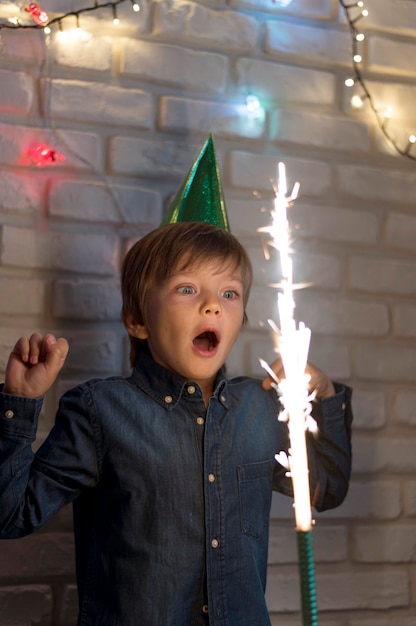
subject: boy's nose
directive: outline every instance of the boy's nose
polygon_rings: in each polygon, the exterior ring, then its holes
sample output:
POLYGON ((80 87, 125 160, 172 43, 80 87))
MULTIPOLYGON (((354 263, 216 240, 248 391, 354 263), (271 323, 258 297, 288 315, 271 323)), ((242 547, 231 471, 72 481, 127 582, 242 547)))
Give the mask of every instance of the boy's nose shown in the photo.
POLYGON ((221 308, 220 303, 218 298, 212 295, 206 298, 202 306, 203 313, 206 315, 210 315, 210 314, 218 316, 221 312, 221 308))

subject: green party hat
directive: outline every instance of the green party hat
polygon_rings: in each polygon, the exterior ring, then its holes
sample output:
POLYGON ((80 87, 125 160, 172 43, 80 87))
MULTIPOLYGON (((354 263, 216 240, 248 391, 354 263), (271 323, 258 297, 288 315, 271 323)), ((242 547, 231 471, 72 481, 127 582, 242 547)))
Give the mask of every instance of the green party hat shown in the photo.
POLYGON ((201 221, 211 223, 225 230, 230 231, 223 194, 219 170, 215 153, 212 135, 210 135, 204 145, 190 170, 186 179, 170 206, 167 214, 163 220, 161 225, 179 222, 188 222, 201 221))

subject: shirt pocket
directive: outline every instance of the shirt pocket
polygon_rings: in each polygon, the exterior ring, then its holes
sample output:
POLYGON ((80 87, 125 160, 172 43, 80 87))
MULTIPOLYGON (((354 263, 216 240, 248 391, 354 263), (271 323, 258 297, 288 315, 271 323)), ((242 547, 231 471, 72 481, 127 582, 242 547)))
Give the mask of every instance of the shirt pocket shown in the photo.
POLYGON ((269 460, 248 464, 237 466, 238 475, 240 508, 241 532, 246 535, 258 539, 261 535, 268 524, 271 502, 273 469, 275 464, 273 460, 269 460))

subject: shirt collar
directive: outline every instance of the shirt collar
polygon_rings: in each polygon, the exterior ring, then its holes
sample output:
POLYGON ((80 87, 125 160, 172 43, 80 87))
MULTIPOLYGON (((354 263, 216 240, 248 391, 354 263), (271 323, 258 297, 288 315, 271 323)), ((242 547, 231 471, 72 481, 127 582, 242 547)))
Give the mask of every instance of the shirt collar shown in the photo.
MULTIPOLYGON (((155 362, 149 352, 142 350, 138 354, 132 374, 132 382, 142 389, 146 394, 150 396, 160 405, 170 411, 173 410, 185 392, 189 393, 189 388, 193 386, 198 389, 202 397, 202 391, 199 386, 195 381, 185 379, 177 375, 155 362)), ((224 392, 227 382, 223 368, 218 372, 214 385, 214 390, 213 395, 218 398, 223 405, 227 407, 226 398, 224 392)))

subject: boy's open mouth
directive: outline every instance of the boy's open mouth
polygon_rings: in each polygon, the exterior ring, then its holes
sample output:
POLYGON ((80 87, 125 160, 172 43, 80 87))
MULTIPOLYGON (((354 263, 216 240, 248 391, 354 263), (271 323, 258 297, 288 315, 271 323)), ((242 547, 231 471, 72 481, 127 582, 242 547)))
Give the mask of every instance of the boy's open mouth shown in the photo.
POLYGON ((200 350, 205 351, 210 351, 214 349, 218 344, 218 339, 216 335, 213 331, 206 331, 194 338, 193 342, 194 346, 200 350))

